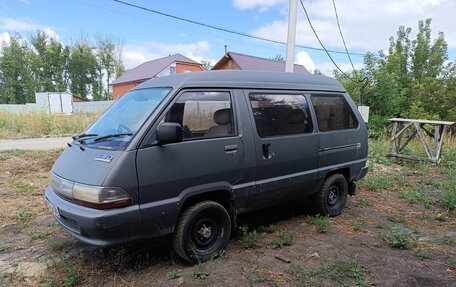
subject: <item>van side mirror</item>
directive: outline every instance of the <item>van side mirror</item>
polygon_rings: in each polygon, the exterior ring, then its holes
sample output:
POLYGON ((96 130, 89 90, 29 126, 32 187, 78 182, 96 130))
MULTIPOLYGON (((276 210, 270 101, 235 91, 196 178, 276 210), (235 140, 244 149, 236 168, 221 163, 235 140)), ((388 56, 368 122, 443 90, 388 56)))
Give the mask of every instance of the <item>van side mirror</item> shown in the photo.
POLYGON ((159 126, 157 130, 157 140, 159 144, 170 143, 174 143, 181 142, 182 140, 182 128, 180 124, 176 123, 168 122, 169 123, 164 123, 159 126))

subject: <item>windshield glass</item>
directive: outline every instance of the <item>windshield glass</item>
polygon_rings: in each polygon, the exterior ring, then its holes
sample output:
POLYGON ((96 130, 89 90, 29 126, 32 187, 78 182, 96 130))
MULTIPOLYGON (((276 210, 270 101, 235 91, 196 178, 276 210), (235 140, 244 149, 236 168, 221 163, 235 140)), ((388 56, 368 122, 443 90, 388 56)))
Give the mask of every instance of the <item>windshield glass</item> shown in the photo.
POLYGON ((154 89, 135 90, 127 93, 118 100, 87 129, 84 133, 85 136, 79 140, 81 143, 86 144, 101 146, 112 148, 119 147, 125 147, 146 120, 156 108, 169 93, 172 88, 152 88, 154 89))

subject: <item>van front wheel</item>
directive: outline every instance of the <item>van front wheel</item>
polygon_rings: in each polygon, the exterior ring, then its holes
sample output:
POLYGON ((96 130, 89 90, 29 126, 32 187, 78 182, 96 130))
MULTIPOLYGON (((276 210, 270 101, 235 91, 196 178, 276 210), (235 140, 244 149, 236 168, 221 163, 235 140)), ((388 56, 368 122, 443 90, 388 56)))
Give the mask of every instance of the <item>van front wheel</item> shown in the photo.
POLYGON ((207 261, 215 256, 225 249, 229 242, 231 231, 231 221, 229 215, 223 206, 213 201, 203 201, 192 206, 185 210, 179 219, 173 237, 173 246, 178 255, 188 262, 193 263, 207 261))
POLYGON ((346 181, 344 176, 340 174, 335 174, 328 177, 324 180, 319 192, 315 194, 313 198, 315 207, 317 212, 325 216, 335 216, 341 213, 346 203, 348 190, 348 185, 346 181))

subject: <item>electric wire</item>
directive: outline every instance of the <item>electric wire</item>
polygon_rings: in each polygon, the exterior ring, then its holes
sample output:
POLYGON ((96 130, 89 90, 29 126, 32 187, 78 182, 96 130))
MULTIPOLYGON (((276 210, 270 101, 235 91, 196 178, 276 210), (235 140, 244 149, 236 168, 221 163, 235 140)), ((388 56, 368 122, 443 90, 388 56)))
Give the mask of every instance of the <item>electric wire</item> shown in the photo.
POLYGON ((324 50, 336 68, 346 77, 350 79, 352 78, 344 72, 336 63, 333 59, 332 57, 321 41, 313 26, 306 9, 303 3, 303 0, 299 0, 304 11, 309 24, 313 32, 321 46, 324 50))
POLYGON ((338 14, 335 2, 335 0, 332 0, 335 13, 337 23, 340 34, 341 37, 349 60, 352 67, 353 71, 355 71, 355 67, 354 66, 351 58, 350 55, 349 51, 348 51, 346 43, 340 26, 338 14))
MULTIPOLYGON (((145 11, 156 14, 166 17, 171 18, 189 23, 200 26, 221 31, 228 33, 260 40, 283 45, 286 45, 286 42, 280 41, 259 36, 252 35, 244 32, 241 32, 222 27, 217 26, 177 16, 152 9, 120 0, 111 0, 111 1, 124 5, 145 11)), ((312 50, 329 52, 341 54, 347 54, 343 51, 331 50, 323 49, 309 46, 301 45, 296 45, 296 47, 312 50)), ((357 53, 351 52, 350 54, 358 56, 366 56, 362 53, 357 53)))

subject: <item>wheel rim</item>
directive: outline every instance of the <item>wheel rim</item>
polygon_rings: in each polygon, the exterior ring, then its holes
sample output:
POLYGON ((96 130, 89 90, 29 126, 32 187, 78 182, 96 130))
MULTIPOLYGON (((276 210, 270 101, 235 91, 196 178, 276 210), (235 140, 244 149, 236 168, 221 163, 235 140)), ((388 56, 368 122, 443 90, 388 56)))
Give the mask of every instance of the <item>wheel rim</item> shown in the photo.
POLYGON ((206 216, 197 220, 194 225, 192 231, 192 241, 197 249, 205 249, 209 247, 216 241, 219 236, 221 231, 219 227, 220 220, 214 216, 206 216))
POLYGON ((339 202, 341 198, 341 188, 342 188, 340 183, 337 183, 330 186, 329 191, 327 197, 327 204, 331 207, 332 207, 336 206, 339 202))

